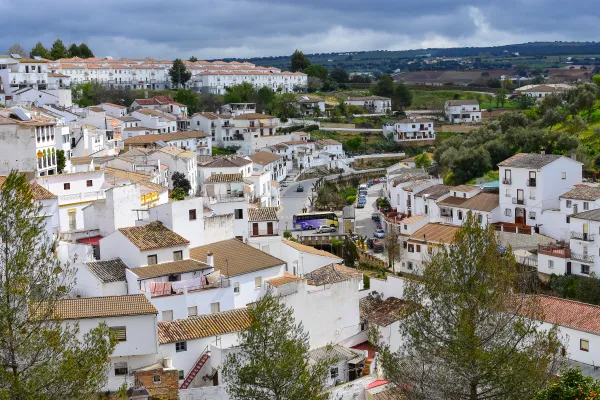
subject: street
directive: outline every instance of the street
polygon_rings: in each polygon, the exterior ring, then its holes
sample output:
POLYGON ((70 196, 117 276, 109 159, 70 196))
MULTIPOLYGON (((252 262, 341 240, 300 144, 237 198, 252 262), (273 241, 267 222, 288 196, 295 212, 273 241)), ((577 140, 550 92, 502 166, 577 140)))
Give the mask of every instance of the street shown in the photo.
MULTIPOLYGON (((293 215, 301 213, 304 206, 308 208, 309 203, 308 198, 312 193, 312 187, 316 180, 317 179, 312 179, 299 182, 290 183, 287 188, 283 187, 280 193, 281 207, 279 213, 279 217, 280 229, 287 230, 292 230, 293 219, 293 215), (302 185, 304 188, 304 192, 296 192, 298 185, 302 185)), ((314 231, 303 231, 302 235, 314 234, 314 231)), ((300 234, 300 230, 299 232, 294 232, 294 235, 300 234)))

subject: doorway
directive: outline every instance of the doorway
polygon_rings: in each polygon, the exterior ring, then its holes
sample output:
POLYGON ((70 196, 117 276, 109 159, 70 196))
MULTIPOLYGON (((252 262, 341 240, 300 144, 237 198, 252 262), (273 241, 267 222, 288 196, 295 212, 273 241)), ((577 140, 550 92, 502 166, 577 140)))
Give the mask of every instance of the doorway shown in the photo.
POLYGON ((515 224, 525 224, 525 209, 523 208, 515 208, 515 224))

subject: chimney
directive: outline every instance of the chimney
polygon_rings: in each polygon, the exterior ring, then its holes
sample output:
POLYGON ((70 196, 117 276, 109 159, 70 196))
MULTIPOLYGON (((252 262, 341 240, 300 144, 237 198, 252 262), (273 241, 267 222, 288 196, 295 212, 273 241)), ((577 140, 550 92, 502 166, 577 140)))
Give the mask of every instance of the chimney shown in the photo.
POLYGON ((211 266, 214 267, 214 260, 213 253, 209 251, 207 254, 207 259, 206 263, 211 266))
POLYGON ((576 152, 571 152, 570 157, 572 160, 577 161, 577 157, 576 152))
POLYGON ((172 358, 170 357, 164 357, 163 362, 163 367, 166 369, 173 369, 172 358))

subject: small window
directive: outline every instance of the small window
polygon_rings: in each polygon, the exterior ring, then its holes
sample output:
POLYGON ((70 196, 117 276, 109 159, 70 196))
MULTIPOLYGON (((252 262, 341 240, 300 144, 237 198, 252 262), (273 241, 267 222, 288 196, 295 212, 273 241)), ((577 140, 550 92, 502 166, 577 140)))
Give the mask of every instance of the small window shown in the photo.
POLYGON ((338 367, 334 367, 330 369, 330 375, 331 379, 337 379, 339 375, 338 367))
POLYGON ((159 375, 153 375, 153 381, 156 385, 157 384, 161 383, 161 376, 159 375))
POLYGON ((366 322, 361 322, 360 326, 361 332, 365 331, 366 329, 366 322))
POLYGON ((88 187, 92 187, 93 185, 93 181, 91 180, 87 180, 86 182, 86 186, 88 187))
POLYGON ((562 172, 561 175, 561 179, 565 180, 566 178, 566 172, 562 172))
POLYGON ((421 247, 420 245, 416 245, 416 252, 419 253, 421 252, 421 247))
POLYGON ((458 218, 458 220, 462 220, 463 218, 463 214, 462 210, 458 210, 457 216, 458 218))
POLYGON ((234 294, 238 294, 240 293, 240 289, 239 282, 234 282, 234 294))
POLYGON ((63 186, 64 190, 70 190, 70 183, 64 183, 63 186))
POLYGON ((589 352, 589 341, 584 339, 580 339, 580 350, 582 351, 589 352))
POLYGON ((162 311, 162 321, 168 322, 173 320, 173 311, 171 310, 164 310, 166 311, 162 311))
POLYGON ((583 202, 583 209, 585 210, 589 210, 589 203, 587 202, 583 202))
POLYGON ((581 265, 581 273, 587 275, 591 274, 590 273, 590 267, 587 265, 581 265))
POLYGON ((173 260, 175 261, 179 261, 183 259, 182 255, 182 251, 181 250, 179 251, 174 251, 173 254, 173 260))
POLYGON ((260 288, 262 285, 262 277, 256 277, 255 280, 255 288, 260 288))
POLYGON ((243 209, 236 209, 234 210, 235 214, 235 219, 243 219, 243 209))
POLYGON ((122 326, 118 327, 110 327, 109 330, 114 333, 119 342, 124 341, 126 341, 126 327, 122 326))
POLYGON ((554 261, 552 260, 548 260, 548 269, 553 270, 554 268, 554 261))
POLYGON ((408 247, 408 252, 413 253, 414 253, 414 246, 413 244, 409 244, 408 247))
POLYGON ((178 378, 179 380, 183 380, 185 378, 184 371, 182 370, 178 370, 178 378))
POLYGON ((512 197, 511 193, 511 189, 506 189, 505 193, 505 197, 512 197))
POLYGON ((512 209, 508 208, 506 208, 505 211, 505 216, 510 216, 508 217, 512 216, 512 209))
POLYGON ((534 220, 536 219, 536 212, 532 211, 530 211, 529 214, 529 219, 534 220))
POLYGON ((408 228, 406 224, 404 224, 404 230, 408 230, 406 229, 408 228))
POLYGON ((413 268, 413 263, 411 262, 407 262, 407 268, 408 270, 412 270, 413 268))
POLYGON ((157 255, 150 255, 147 257, 148 265, 153 265, 157 264, 157 255))
POLYGON ((218 313, 220 312, 220 304, 219 302, 215 302, 210 304, 211 314, 218 313))
POLYGON ((481 214, 477 214, 477 222, 480 224, 482 224, 483 220, 483 216, 481 214))
POLYGON ((196 213, 196 209, 190 209, 189 212, 189 219, 190 221, 198 219, 197 218, 196 213))
POLYGON ((115 376, 120 376, 127 375, 128 373, 128 369, 127 362, 117 362, 119 363, 114 363, 114 370, 115 376))
POLYGON ((530 191, 530 193, 529 198, 533 200, 537 199, 536 198, 535 191, 530 191))
POLYGON ((198 316, 197 315, 197 306, 192 306, 187 308, 188 310, 188 317, 198 316))
POLYGON ((572 206, 572 201, 570 200, 566 200, 566 206, 567 208, 571 208, 572 206))
POLYGON ((176 342, 175 344, 176 352, 182 352, 187 351, 187 343, 186 341, 182 341, 180 342, 176 342))

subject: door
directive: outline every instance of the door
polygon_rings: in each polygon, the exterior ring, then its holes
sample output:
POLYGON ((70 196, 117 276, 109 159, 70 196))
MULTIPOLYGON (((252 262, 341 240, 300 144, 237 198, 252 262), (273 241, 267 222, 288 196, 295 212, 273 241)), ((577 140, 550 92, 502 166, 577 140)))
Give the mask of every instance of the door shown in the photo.
POLYGON ((76 210, 69 210, 68 212, 68 216, 69 230, 71 231, 75 231, 76 229, 76 210))
POLYGON ((252 230, 254 236, 258 236, 259 232, 259 228, 258 223, 253 223, 252 230))
POLYGON ((567 262, 566 273, 567 275, 571 275, 571 262, 567 262))
POLYGON ((517 204, 524 204, 524 190, 520 189, 518 189, 517 192, 517 204))
MULTIPOLYGON (((584 223, 583 226, 583 240, 587 240, 589 231, 589 227, 587 223, 584 223)), ((584 247, 584 252, 587 253, 587 247, 584 247)))
POLYGON ((535 187, 536 185, 536 172, 532 171, 530 171, 529 174, 529 186, 535 187))
POLYGON ((272 222, 268 222, 267 225, 267 233, 268 235, 272 235, 273 233, 273 224, 272 222))
POLYGON ((515 224, 525 224, 525 209, 523 208, 515 208, 515 224))

